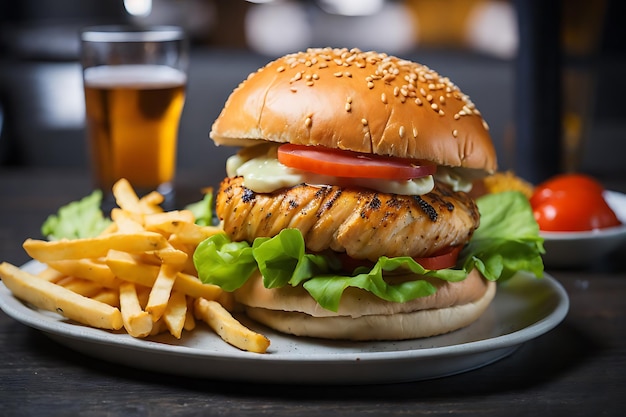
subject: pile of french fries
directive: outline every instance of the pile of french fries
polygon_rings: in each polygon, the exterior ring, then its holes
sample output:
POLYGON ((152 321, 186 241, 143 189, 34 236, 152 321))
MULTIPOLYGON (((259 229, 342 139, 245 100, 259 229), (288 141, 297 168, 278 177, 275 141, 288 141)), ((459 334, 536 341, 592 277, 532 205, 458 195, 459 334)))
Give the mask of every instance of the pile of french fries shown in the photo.
POLYGON ((266 337, 242 325, 232 314, 235 305, 232 295, 211 284, 203 284, 198 278, 193 262, 193 252, 201 241, 222 230, 217 227, 196 225, 193 213, 188 210, 162 211, 163 196, 155 191, 139 199, 129 182, 122 178, 114 185, 113 192, 117 205, 111 212, 112 225, 97 237, 54 241, 28 239, 22 244, 28 255, 46 266, 41 272, 33 275, 7 262, 0 264, 0 277, 8 289, 17 297, 39 308, 56 312, 76 322, 101 329, 124 330, 133 337, 142 338, 167 332, 180 340, 183 331, 192 331, 196 326, 196 320, 203 320, 226 342, 242 350, 265 354, 270 343, 266 337))

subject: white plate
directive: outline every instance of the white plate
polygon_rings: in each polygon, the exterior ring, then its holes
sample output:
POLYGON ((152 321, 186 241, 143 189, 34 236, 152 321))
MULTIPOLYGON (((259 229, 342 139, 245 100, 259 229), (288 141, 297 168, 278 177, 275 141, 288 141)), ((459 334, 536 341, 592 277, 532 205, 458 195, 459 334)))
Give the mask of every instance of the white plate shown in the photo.
POLYGON ((621 226, 582 232, 540 232, 544 240, 544 245, 546 252, 543 257, 545 265, 549 267, 574 267, 587 265, 600 260, 626 242, 626 194, 611 191, 605 191, 604 195, 607 202, 621 222, 621 226))
MULTIPOLYGON (((398 342, 340 342, 287 336, 255 324, 246 322, 251 327, 267 335, 272 342, 267 354, 243 352, 226 344, 202 324, 178 340, 168 335, 163 335, 150 339, 136 339, 124 334, 95 329, 70 322, 55 313, 39 310, 16 299, 4 285, 0 283, 0 307, 10 316, 28 326, 40 330, 63 345, 90 356, 119 364, 166 373, 215 379, 271 383, 326 384, 361 384, 405 382, 446 376, 482 367, 511 354, 522 344, 551 330, 563 320, 569 308, 568 296, 560 284, 550 276, 539 279, 520 273, 507 282, 499 284, 498 292, 490 307, 478 321, 464 329, 442 336, 398 342)), ((23 269, 31 271, 40 265, 32 262, 25 265, 23 269)))

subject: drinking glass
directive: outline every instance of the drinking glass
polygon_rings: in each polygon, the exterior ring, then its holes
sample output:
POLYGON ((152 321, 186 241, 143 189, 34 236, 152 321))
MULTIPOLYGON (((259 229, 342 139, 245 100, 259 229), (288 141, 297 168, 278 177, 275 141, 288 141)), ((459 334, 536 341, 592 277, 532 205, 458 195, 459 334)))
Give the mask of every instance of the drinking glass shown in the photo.
POLYGON ((86 111, 86 130, 95 185, 109 196, 113 184, 120 178, 126 178, 140 195, 156 190, 166 197, 173 196, 173 184, 176 168, 176 160, 179 123, 184 104, 187 79, 188 47, 184 31, 178 27, 166 26, 142 28, 119 26, 99 26, 86 28, 81 31, 81 53, 86 111))

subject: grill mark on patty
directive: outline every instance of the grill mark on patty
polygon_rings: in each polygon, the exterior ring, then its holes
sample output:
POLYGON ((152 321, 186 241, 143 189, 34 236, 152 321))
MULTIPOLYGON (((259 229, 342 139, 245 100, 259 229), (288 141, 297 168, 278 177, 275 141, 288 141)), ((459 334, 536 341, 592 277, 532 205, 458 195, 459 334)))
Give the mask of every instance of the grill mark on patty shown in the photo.
POLYGON ((438 214, 434 207, 427 202, 420 196, 413 196, 414 201, 415 201, 420 208, 428 217, 432 222, 436 222, 438 217, 438 214))

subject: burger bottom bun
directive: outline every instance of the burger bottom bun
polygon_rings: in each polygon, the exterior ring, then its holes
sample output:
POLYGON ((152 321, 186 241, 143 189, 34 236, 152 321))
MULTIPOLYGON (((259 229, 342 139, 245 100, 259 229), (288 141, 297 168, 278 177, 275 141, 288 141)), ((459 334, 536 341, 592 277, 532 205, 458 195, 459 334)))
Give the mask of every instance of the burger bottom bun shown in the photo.
MULTIPOLYGON (((477 271, 472 271, 466 280, 456 283, 443 282, 435 295, 414 300, 407 303, 398 303, 381 300, 364 291, 356 289, 343 295, 340 308, 337 313, 324 310, 319 306, 311 311, 305 311, 310 300, 317 305, 304 289, 298 288, 264 289, 255 293, 278 293, 287 296, 285 305, 298 305, 296 300, 300 299, 300 308, 294 309, 284 308, 275 297, 266 298, 264 302, 244 302, 239 289, 236 293, 237 300, 245 306, 246 314, 256 321, 281 332, 301 336, 359 341, 374 340, 401 340, 428 337, 446 333, 465 327, 478 319, 490 304, 496 294, 496 283, 485 280, 477 271), (449 301, 449 295, 464 289, 473 289, 474 299, 466 300, 454 303, 446 302, 437 306, 433 301, 449 301), (351 314, 347 309, 355 313, 359 304, 361 308, 359 314, 351 314), (369 298, 377 299, 376 303, 367 302, 369 298), (444 296, 436 296, 441 291, 444 296), (316 315, 321 310, 325 313, 316 315)), ((243 294, 250 295, 250 287, 256 288, 257 278, 250 285, 243 287, 243 294)))

